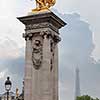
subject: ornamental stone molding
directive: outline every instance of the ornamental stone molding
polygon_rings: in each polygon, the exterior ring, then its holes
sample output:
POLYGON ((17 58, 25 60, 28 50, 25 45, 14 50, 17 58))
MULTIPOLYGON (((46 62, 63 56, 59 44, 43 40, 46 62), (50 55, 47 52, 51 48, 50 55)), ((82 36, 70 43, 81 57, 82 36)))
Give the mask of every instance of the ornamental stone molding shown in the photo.
POLYGON ((42 31, 34 33, 26 33, 28 32, 24 33, 23 32, 23 36, 25 39, 26 41, 28 37, 31 41, 32 37, 33 37, 37 35, 39 35, 43 37, 44 39, 44 37, 49 38, 51 37, 54 41, 58 43, 60 40, 61 42, 61 39, 58 34, 53 34, 52 31, 48 30, 44 30, 46 31, 42 31))
POLYGON ((58 29, 50 23, 46 22, 44 23, 34 24, 30 24, 26 25, 26 29, 24 30, 32 30, 37 29, 50 28, 56 32, 58 32, 58 29))

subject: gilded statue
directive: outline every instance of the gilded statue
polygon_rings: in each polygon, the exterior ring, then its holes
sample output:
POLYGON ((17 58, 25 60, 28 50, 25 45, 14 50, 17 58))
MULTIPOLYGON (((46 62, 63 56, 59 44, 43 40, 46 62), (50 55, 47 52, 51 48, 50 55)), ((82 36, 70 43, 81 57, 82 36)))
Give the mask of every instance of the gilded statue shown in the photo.
POLYGON ((36 0, 36 8, 31 11, 35 12, 33 11, 37 11, 50 10, 48 9, 56 3, 56 0, 36 0))
POLYGON ((19 90, 20 89, 16 88, 16 98, 18 98, 19 94, 19 90))

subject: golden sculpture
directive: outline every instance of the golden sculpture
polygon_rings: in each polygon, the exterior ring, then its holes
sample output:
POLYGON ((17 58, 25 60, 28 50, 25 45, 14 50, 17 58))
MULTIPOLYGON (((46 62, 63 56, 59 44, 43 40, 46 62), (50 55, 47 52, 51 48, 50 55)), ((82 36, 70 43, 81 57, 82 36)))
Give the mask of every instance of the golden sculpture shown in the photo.
POLYGON ((56 0, 36 0, 36 9, 33 9, 32 12, 39 11, 50 10, 48 9, 56 3, 56 0))
POLYGON ((16 88, 16 98, 18 98, 19 94, 19 90, 20 89, 16 88))

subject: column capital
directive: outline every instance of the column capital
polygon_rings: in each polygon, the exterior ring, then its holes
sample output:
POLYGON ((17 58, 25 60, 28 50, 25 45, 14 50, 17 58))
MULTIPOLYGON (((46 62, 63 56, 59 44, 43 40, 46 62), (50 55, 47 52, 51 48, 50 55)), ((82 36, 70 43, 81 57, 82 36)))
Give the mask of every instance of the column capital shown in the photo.
POLYGON ((33 35, 31 34, 33 33, 26 34, 28 33, 23 33, 23 39, 24 37, 26 41, 29 40, 31 40, 33 35))
POLYGON ((48 30, 43 30, 45 31, 42 31, 34 33, 23 33, 23 39, 24 37, 26 41, 27 39, 30 40, 31 40, 33 36, 38 35, 44 37, 42 38, 46 38, 51 39, 49 38, 53 39, 53 42, 54 40, 57 44, 60 40, 61 42, 61 39, 58 34, 54 34, 52 31, 48 30))
POLYGON ((43 37, 44 38, 48 38, 49 40, 49 38, 53 39, 54 42, 59 43, 57 42, 61 41, 61 37, 60 39, 59 34, 54 34, 52 31, 48 30, 44 30, 46 31, 41 31, 40 33, 43 37))

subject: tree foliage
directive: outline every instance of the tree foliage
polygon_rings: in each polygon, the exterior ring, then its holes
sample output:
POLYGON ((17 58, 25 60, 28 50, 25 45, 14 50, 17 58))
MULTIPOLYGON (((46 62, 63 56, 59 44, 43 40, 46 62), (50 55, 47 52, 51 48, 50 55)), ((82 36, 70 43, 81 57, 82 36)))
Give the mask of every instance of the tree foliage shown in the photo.
POLYGON ((98 100, 100 99, 96 98, 95 99, 87 95, 82 95, 84 96, 79 96, 75 99, 78 100, 98 100))

